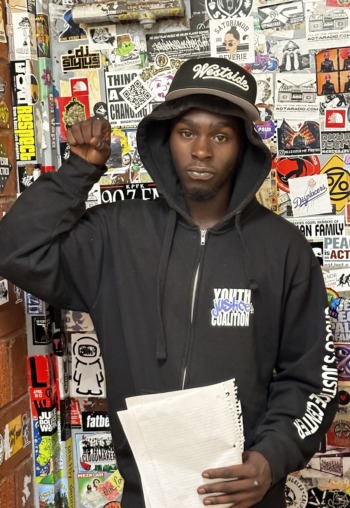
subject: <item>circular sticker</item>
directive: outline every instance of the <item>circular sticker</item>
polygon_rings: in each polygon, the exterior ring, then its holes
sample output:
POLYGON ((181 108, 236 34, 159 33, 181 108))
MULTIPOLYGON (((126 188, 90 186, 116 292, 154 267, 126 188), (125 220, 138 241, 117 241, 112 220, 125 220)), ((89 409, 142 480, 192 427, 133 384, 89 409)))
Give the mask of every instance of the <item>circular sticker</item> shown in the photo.
POLYGON ((97 102, 93 107, 93 111, 95 115, 95 116, 105 118, 107 118, 107 112, 108 114, 107 105, 105 102, 97 102))
POLYGON ((285 492, 286 506, 293 508, 306 508, 308 500, 308 495, 307 490, 304 484, 296 476, 288 475, 285 488, 285 492))
POLYGON ((259 133, 260 137, 264 140, 269 139, 273 137, 275 133, 275 125, 274 121, 271 120, 267 122, 260 122, 255 124, 256 131, 259 133))
POLYGON ((165 67, 168 63, 169 60, 166 54, 165 54, 159 53, 161 54, 157 54, 155 58, 155 62, 158 67, 165 67))
POLYGON ((275 157, 273 160, 272 167, 277 171, 277 184, 280 189, 285 192, 289 192, 288 180, 292 178, 315 175, 316 174, 320 174, 320 162, 318 157, 314 155, 309 156, 279 157, 275 157))
POLYGON ((235 16, 243 17, 248 16, 252 8, 252 2, 244 2, 243 0, 239 0, 235 2, 224 2, 221 0, 206 0, 206 9, 210 17, 215 20, 223 17, 228 18, 235 16))
POLYGON ((350 395, 348 391, 344 390, 341 390, 338 392, 339 404, 342 406, 348 405, 350 401, 350 395))

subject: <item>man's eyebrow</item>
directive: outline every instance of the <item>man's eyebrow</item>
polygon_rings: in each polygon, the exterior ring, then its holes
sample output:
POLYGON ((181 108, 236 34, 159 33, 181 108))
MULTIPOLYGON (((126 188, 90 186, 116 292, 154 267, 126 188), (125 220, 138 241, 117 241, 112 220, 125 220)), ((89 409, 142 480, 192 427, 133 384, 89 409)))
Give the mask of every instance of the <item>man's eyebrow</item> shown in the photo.
MULTIPOLYGON (((229 120, 223 120, 213 123, 210 124, 210 127, 213 128, 224 127, 235 128, 235 126, 234 122, 229 120)), ((191 119, 184 116, 177 119, 176 123, 184 123, 188 125, 189 126, 194 127, 200 123, 201 122, 196 122, 191 119)))

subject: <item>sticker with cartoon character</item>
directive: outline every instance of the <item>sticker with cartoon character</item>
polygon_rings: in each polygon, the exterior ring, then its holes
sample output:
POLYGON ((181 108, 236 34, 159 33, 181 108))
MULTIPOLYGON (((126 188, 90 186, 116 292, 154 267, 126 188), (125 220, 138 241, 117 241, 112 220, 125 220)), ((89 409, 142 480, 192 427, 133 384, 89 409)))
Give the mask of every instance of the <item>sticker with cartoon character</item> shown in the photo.
POLYGON ((105 376, 103 362, 99 344, 95 334, 89 333, 89 335, 77 333, 72 333, 71 338, 72 366, 72 372, 70 388, 70 393, 72 397, 91 396, 105 396, 105 376))
POLYGON ((254 47, 254 24, 253 17, 247 17, 245 18, 235 18, 216 20, 210 20, 209 24, 210 32, 210 36, 211 56, 223 57, 240 64, 254 62, 255 58, 254 47))

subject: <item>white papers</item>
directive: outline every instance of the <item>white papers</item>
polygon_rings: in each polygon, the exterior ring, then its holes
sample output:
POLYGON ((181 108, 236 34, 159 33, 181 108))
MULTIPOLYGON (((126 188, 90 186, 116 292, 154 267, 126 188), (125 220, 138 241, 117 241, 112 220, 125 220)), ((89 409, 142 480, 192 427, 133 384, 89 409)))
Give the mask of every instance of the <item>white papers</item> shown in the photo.
MULTIPOLYGON (((188 508, 203 508, 202 497, 195 490, 206 481, 201 475, 205 469, 229 466, 242 463, 243 439, 243 428, 240 402, 237 399, 234 379, 209 386, 181 391, 135 397, 126 400, 128 410, 117 412, 135 457, 140 472, 147 508, 177 508, 182 505, 188 508)), ((230 504, 220 504, 221 508, 230 507, 230 504)))

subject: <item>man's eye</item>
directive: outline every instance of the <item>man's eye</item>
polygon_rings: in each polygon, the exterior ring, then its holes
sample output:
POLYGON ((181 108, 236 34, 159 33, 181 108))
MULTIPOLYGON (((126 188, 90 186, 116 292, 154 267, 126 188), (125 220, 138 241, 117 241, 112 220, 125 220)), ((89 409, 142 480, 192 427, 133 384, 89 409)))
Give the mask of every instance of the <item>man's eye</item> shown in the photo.
POLYGON ((225 135, 221 134, 217 135, 216 134, 215 138, 217 141, 222 142, 227 140, 227 137, 225 135))
POLYGON ((182 136, 186 138, 190 138, 192 136, 192 132, 190 131, 182 131, 182 136))

